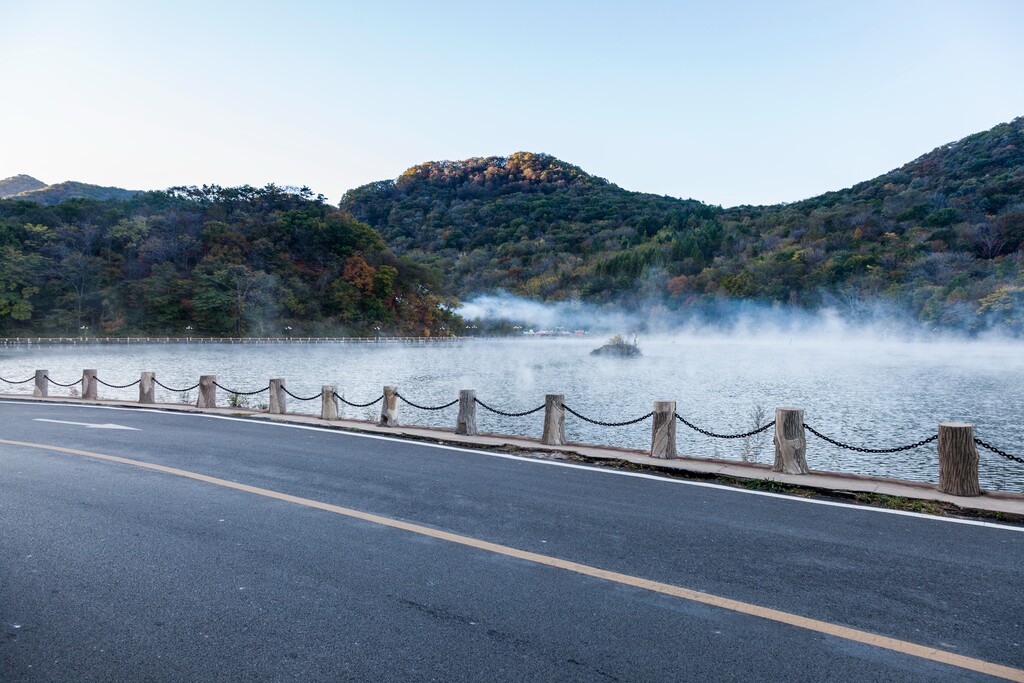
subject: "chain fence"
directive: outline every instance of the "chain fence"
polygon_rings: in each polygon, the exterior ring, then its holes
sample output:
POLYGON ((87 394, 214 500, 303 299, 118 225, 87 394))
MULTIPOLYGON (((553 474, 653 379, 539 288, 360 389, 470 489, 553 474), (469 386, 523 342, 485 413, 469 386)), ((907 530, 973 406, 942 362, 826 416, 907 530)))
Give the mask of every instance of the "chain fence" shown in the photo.
POLYGON ((396 391, 396 397, 412 407, 422 410, 431 411, 439 411, 450 407, 458 403, 460 399, 456 399, 446 404, 438 406, 426 406, 420 405, 411 401, 396 391))
POLYGON ((475 402, 486 410, 498 415, 508 417, 524 417, 539 412, 545 408, 545 403, 533 409, 521 412, 509 412, 494 408, 480 400, 475 398, 475 402))
POLYGON ((247 392, 235 390, 225 387, 214 381, 213 385, 231 394, 238 396, 254 396, 269 391, 270 386, 269 385, 261 389, 247 392))
POLYGON ((607 427, 619 427, 632 425, 643 421, 653 416, 653 411, 637 418, 620 422, 606 422, 589 418, 577 412, 563 402, 562 406, 567 412, 584 421, 595 425, 607 427))
POLYGON ((809 425, 804 423, 805 429, 824 441, 841 448, 857 452, 880 454, 894 453, 911 450, 928 444, 937 440, 938 436, 937 434, 907 445, 890 448, 884 448, 878 449, 854 446, 840 442, 821 433, 809 425))
POLYGON ((60 383, 52 379, 47 375, 44 375, 44 378, 50 383, 56 386, 67 388, 77 386, 75 385, 81 384, 83 380, 81 378, 69 384, 60 383))
POLYGON ((1005 458, 1020 464, 1024 464, 1024 458, 1012 455, 978 438, 974 438, 975 443, 992 452, 1005 458))
POLYGON ((342 396, 336 396, 341 402, 349 406, 359 408, 363 408, 370 407, 384 400, 384 395, 383 394, 372 401, 365 403, 357 403, 351 402, 347 400, 342 396))
POLYGON ((117 385, 108 383, 98 377, 95 378, 98 383, 110 388, 119 389, 125 389, 133 387, 141 383, 141 378, 129 384, 121 385, 117 385))
MULTIPOLYGON (((938 434, 930 436, 909 444, 888 448, 872 448, 845 443, 824 434, 809 424, 804 423, 804 428, 814 436, 836 447, 860 453, 877 454, 892 454, 916 449, 937 441, 938 434)), ((774 427, 774 421, 741 433, 727 434, 717 433, 697 426, 679 414, 674 412, 674 418, 689 428, 705 436, 718 439, 745 439, 764 432, 774 427)), ((562 406, 566 412, 585 422, 602 427, 624 427, 640 423, 652 417, 653 411, 633 419, 618 421, 605 421, 587 417, 563 402, 562 406)), ((545 409, 546 403, 525 411, 508 411, 496 408, 475 397, 474 402, 486 411, 500 416, 514 418, 529 416, 545 409)), ((974 438, 975 444, 997 455, 1019 464, 1024 464, 1024 458, 1013 455, 979 438, 974 438)), ((396 397, 413 408, 428 411, 440 411, 454 406, 460 402, 458 398, 442 405, 428 406, 417 403, 396 392, 396 397)), ((367 408, 383 402, 384 394, 366 403, 353 402, 336 394, 333 399, 354 408, 367 408)), ((270 386, 252 391, 243 391, 231 389, 213 381, 214 386, 234 396, 253 396, 269 391, 270 386)), ((195 390, 200 386, 199 382, 184 388, 176 388, 164 384, 154 377, 154 384, 168 391, 181 394, 195 390)), ((125 384, 113 384, 96 377, 98 383, 113 389, 127 389, 140 384, 141 379, 125 384)), ((296 395, 285 387, 281 387, 287 395, 298 401, 313 401, 323 397, 323 391, 309 397, 296 395)), ((82 378, 70 383, 61 383, 44 374, 46 382, 59 387, 70 388, 84 383, 82 378)), ((35 376, 22 380, 11 380, 0 376, 0 382, 15 385, 27 384, 34 380, 35 376)))
POLYGON ((294 394, 285 387, 281 387, 286 394, 294 399, 301 401, 310 401, 318 399, 323 396, 323 391, 320 392, 313 396, 307 397, 301 397, 294 394))
POLYGON ((34 380, 35 378, 34 376, 25 380, 19 381, 10 380, 0 377, 0 381, 10 384, 15 385, 25 384, 34 380))
POLYGON ((674 417, 688 427, 708 437, 723 439, 734 439, 747 438, 763 432, 774 426, 774 421, 744 433, 730 434, 719 434, 701 428, 690 422, 676 412, 674 417))
POLYGON ((153 380, 154 384, 168 391, 176 393, 185 393, 194 390, 200 386, 199 382, 189 387, 181 389, 173 388, 165 385, 155 378, 153 380))

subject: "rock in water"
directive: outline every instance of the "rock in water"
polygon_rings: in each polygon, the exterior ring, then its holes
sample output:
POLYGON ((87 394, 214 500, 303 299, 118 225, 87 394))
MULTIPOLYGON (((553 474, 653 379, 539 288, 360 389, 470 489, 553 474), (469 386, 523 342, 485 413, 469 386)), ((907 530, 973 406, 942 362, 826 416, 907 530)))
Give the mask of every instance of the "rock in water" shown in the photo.
POLYGON ((590 355, 600 356, 621 357, 625 358, 630 357, 638 357, 642 355, 635 337, 632 343, 625 341, 621 335, 615 335, 604 345, 592 351, 590 355))

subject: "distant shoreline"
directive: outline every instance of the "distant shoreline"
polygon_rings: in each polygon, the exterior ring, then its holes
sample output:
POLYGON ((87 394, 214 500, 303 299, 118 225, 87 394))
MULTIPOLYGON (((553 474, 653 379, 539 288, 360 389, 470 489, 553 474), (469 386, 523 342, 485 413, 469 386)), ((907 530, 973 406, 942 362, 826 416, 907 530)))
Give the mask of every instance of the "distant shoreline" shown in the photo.
POLYGON ((108 344, 167 344, 171 343, 192 344, 274 344, 297 343, 310 344, 333 343, 363 343, 367 344, 386 343, 418 344, 423 343, 451 343, 464 341, 467 337, 450 336, 446 337, 417 337, 395 336, 360 337, 176 337, 142 336, 131 336, 127 337, 28 337, 0 338, 0 346, 66 346, 108 344))

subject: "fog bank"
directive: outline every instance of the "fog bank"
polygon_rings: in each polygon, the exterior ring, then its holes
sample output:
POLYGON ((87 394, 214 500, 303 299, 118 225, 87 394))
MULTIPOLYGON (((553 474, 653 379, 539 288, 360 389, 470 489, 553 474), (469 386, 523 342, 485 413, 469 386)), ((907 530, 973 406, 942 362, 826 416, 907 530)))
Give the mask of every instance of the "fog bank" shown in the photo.
POLYGON ((774 339, 791 339, 796 336, 820 340, 931 341, 959 341, 974 340, 1020 342, 1017 338, 995 329, 979 333, 953 328, 927 326, 894 305, 883 302, 859 302, 853 305, 835 305, 812 310, 785 305, 723 299, 686 308, 672 309, 658 302, 630 308, 610 304, 603 305, 575 300, 541 302, 506 293, 475 296, 462 304, 458 312, 466 321, 471 333, 516 333, 530 330, 573 333, 581 331, 593 336, 636 333, 647 336, 673 336, 681 334, 696 334, 719 337, 774 339))

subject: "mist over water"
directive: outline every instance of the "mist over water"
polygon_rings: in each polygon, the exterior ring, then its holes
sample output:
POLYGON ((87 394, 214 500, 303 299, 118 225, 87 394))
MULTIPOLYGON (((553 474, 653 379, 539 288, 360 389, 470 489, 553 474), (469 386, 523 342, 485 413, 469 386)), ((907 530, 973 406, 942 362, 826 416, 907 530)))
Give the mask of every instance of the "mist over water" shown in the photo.
POLYGON ((571 332, 582 330, 595 335, 638 333, 648 336, 671 336, 681 334, 725 336, 732 338, 780 339, 811 338, 819 342, 860 338, 871 341, 962 341, 967 340, 1022 341, 993 327, 980 331, 951 326, 933 327, 923 324, 895 305, 882 301, 860 301, 838 302, 816 309, 767 304, 745 300, 724 299, 676 309, 667 307, 660 296, 645 297, 630 307, 614 304, 597 304, 576 299, 548 302, 541 302, 506 293, 479 295, 463 303, 457 312, 475 329, 495 328, 499 322, 506 330, 516 326, 537 331, 560 329, 571 332))
MULTIPOLYGON (((542 405, 545 393, 564 393, 568 405, 587 417, 609 422, 628 420, 648 413, 654 400, 676 400, 679 414, 702 428, 721 433, 743 432, 773 419, 775 407, 803 407, 807 423, 827 435, 853 445, 882 449, 911 443, 935 434, 939 421, 963 421, 975 424, 977 436, 1018 456, 1024 452, 1024 354, 1019 343, 935 337, 927 341, 909 341, 840 325, 812 334, 806 330, 766 330, 743 327, 639 335, 643 356, 636 359, 596 358, 589 352, 605 341, 604 333, 584 336, 467 339, 450 344, 409 346, 388 344, 92 346, 0 349, 0 376, 21 380, 37 368, 48 368, 53 378, 67 383, 80 377, 82 368, 98 368, 100 378, 116 384, 132 381, 143 371, 154 370, 162 382, 173 387, 191 386, 201 374, 216 374, 221 385, 245 391, 263 388, 270 377, 286 377, 288 389, 300 396, 316 395, 323 384, 335 384, 351 402, 366 402, 380 396, 383 384, 395 384, 403 395, 420 405, 441 405, 454 399, 461 388, 476 388, 479 399, 502 411, 523 411, 542 405)), ((808 434, 808 460, 812 468, 936 482, 938 470, 934 444, 897 454, 863 454, 836 448, 808 434)), ((710 439, 678 424, 678 447, 681 454, 769 463, 773 456, 770 432, 746 441, 710 439)), ((589 424, 569 415, 566 432, 571 441, 646 449, 650 442, 650 420, 629 427, 609 428, 589 424)), ((984 488, 1024 491, 1024 467, 981 449, 981 480, 984 488)), ((540 437, 542 413, 520 418, 502 417, 477 408, 480 431, 540 437)), ((420 411, 400 402, 400 422, 453 428, 457 409, 420 411)), ((346 418, 376 419, 380 408, 345 408, 346 418)), ((136 400, 138 389, 116 390, 100 386, 100 396, 136 400)), ((289 399, 289 411, 319 413, 319 400, 304 403, 289 399)), ((177 402, 180 396, 160 389, 158 401, 177 402)), ((31 384, 5 390, 29 392, 31 384)), ((220 404, 227 404, 227 395, 219 391, 220 404)), ((66 393, 51 386, 53 395, 66 393)), ((266 402, 265 394, 251 401, 266 402)))

